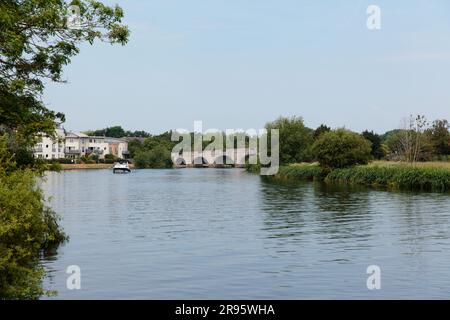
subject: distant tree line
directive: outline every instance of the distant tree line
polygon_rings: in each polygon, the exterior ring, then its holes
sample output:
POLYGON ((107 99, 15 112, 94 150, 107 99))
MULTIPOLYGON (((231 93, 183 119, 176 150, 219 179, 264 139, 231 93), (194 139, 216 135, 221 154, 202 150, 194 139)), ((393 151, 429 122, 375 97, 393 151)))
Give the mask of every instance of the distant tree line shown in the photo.
POLYGON ((141 130, 133 131, 124 130, 121 126, 111 126, 113 127, 109 127, 102 129, 94 130, 90 130, 83 133, 87 134, 89 136, 102 136, 115 138, 132 137, 140 137, 144 138, 152 136, 151 135, 151 134, 147 132, 141 130))
POLYGON ((315 129, 306 128, 302 117, 281 117, 266 125, 266 129, 278 128, 280 135, 280 163, 285 164, 318 161, 325 167, 332 168, 346 167, 358 164, 365 164, 371 160, 390 160, 412 162, 438 160, 450 160, 450 139, 449 124, 446 119, 436 120, 431 123, 421 114, 415 117, 411 116, 405 120, 402 128, 389 131, 381 135, 369 130, 359 133, 342 128, 333 130, 324 124, 315 129))
MULTIPOLYGON (((302 117, 281 117, 266 124, 265 128, 270 133, 271 129, 278 129, 280 142, 280 164, 286 164, 319 161, 324 167, 335 168, 367 163, 371 160, 388 160, 412 162, 450 159, 450 139, 449 124, 447 120, 435 120, 430 124, 423 115, 415 117, 411 116, 405 120, 403 128, 392 130, 382 134, 367 130, 357 133, 344 128, 333 129, 323 123, 315 129, 309 128, 305 125, 302 117)), ((137 167, 146 168, 165 168, 172 167, 171 151, 177 142, 171 141, 172 131, 157 135, 153 135, 145 131, 126 131, 120 125, 108 128, 85 132, 89 135, 96 136, 105 136, 121 138, 128 137, 130 154, 137 167)), ((225 146, 237 146, 237 140, 242 138, 248 148, 250 137, 243 132, 236 135, 227 136, 222 133, 225 146)), ((191 143, 194 143, 196 133, 191 133, 191 143)), ((212 141, 203 141, 203 149, 212 141)))

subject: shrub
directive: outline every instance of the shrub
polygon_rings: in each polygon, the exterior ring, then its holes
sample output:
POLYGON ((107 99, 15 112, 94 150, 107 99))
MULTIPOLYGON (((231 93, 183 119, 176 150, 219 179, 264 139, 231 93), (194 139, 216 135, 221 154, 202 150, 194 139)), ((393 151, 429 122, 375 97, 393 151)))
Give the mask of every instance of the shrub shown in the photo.
POLYGON ((136 167, 139 168, 171 168, 173 165, 171 158, 171 154, 169 150, 168 150, 162 146, 157 146, 152 149, 147 151, 138 151, 133 159, 136 167))
POLYGON ((313 152, 316 158, 322 167, 326 169, 344 168, 359 164, 367 164, 371 157, 371 143, 360 135, 345 129, 338 129, 333 131, 327 132, 320 136, 313 146, 313 152))
POLYGON ((44 205, 44 196, 36 181, 37 174, 30 170, 18 170, 12 156, 7 148, 5 137, 0 137, 0 299, 37 299, 44 293, 40 283, 45 272, 39 262, 39 254, 44 250, 49 250, 66 240, 66 236, 61 230, 58 224, 58 216, 44 205))
POLYGON ((60 158, 62 159, 57 159, 56 162, 62 164, 71 164, 75 162, 75 159, 69 158, 60 158))
POLYGON ((62 167, 60 163, 58 162, 53 162, 47 165, 47 170, 51 171, 55 171, 58 172, 62 170, 62 167))
POLYGON ((261 165, 259 164, 252 164, 246 163, 245 166, 246 171, 250 173, 257 173, 259 174, 261 169, 261 165))
POLYGON ((362 134, 362 136, 366 139, 371 142, 371 154, 374 159, 380 159, 385 157, 386 155, 386 151, 381 142, 381 136, 371 131, 365 130, 362 134))
POLYGON ((118 158, 113 154, 106 154, 105 156, 105 160, 115 160, 118 158))
POLYGON ((281 164, 286 164, 312 161, 311 148, 313 141, 313 131, 305 126, 302 117, 293 117, 289 118, 281 117, 270 123, 266 124, 265 128, 266 128, 270 136, 270 129, 279 129, 279 142, 280 148, 279 152, 281 164))

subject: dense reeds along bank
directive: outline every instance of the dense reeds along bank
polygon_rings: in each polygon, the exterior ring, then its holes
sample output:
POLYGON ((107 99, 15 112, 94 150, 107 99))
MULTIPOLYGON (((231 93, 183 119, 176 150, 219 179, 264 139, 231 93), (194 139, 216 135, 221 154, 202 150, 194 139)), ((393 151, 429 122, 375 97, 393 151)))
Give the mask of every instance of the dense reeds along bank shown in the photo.
POLYGON ((337 169, 327 172, 321 168, 318 164, 297 164, 281 167, 278 174, 273 178, 280 179, 293 179, 314 181, 323 181, 327 183, 338 183, 385 187, 394 189, 417 190, 443 192, 450 192, 450 163, 426 163, 413 165, 404 163, 392 163, 379 161, 368 165, 350 167, 350 168, 337 169))

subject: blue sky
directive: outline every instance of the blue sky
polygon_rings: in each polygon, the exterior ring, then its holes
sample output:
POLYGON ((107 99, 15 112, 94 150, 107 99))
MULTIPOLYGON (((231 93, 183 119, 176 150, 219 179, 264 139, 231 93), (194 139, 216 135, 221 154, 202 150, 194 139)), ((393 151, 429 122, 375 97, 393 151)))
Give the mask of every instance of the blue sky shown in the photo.
POLYGON ((380 132, 399 127, 403 118, 411 114, 424 113, 429 119, 450 118, 450 2, 446 0, 372 1, 350 0, 202 0, 118 0, 103 2, 120 4, 126 13, 125 22, 132 32, 129 44, 123 47, 105 44, 83 45, 81 52, 64 71, 68 84, 49 84, 44 99, 50 108, 64 112, 67 118, 65 128, 73 130, 85 130, 117 125, 133 130, 144 130, 157 133, 176 128, 193 129, 193 120, 202 120, 204 128, 234 129, 262 128, 266 122, 281 116, 301 115, 309 127, 316 127, 322 123, 335 127, 346 127, 356 131, 369 129, 380 132), (371 3, 381 7, 381 30, 371 31, 366 28, 366 9, 371 3))

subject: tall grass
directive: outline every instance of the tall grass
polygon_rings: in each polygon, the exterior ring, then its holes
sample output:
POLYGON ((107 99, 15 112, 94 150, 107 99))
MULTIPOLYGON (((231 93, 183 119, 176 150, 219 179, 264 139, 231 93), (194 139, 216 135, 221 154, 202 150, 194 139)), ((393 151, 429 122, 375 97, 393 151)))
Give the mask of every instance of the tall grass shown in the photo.
POLYGON ((281 166, 277 175, 276 174, 276 178, 287 179, 310 180, 308 181, 318 180, 322 180, 325 178, 326 174, 321 167, 317 164, 294 164, 287 166, 281 166))
POLYGON ((436 191, 450 191, 450 170, 445 168, 431 167, 417 167, 406 165, 399 165, 395 166, 359 166, 351 168, 333 170, 327 176, 324 181, 333 182, 368 185, 379 186, 383 186, 402 189, 436 191))
POLYGON ((299 164, 280 167, 279 173, 275 176, 276 179, 313 180, 322 180, 329 183, 336 183, 355 184, 373 186, 378 186, 401 189, 445 192, 450 191, 450 169, 444 166, 434 166, 428 165, 414 166, 406 164, 392 163, 387 164, 381 163, 377 163, 363 166, 359 166, 343 169, 336 169, 328 173, 323 170, 318 164, 299 164))

